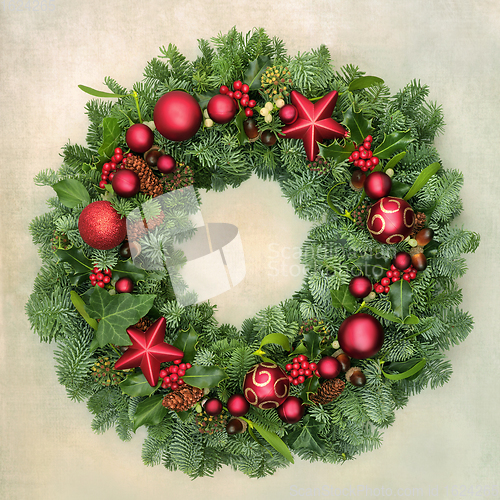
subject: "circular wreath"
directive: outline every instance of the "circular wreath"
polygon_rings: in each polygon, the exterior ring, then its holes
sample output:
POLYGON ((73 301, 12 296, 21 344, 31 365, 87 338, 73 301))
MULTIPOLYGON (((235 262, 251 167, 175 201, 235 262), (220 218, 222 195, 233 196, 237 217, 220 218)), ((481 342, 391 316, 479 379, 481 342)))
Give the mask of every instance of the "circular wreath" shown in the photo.
POLYGON ((52 186, 58 195, 48 201, 51 211, 32 220, 30 229, 43 262, 26 309, 32 326, 43 341, 56 341, 57 376, 72 400, 88 402, 94 432, 103 432, 114 425, 120 438, 127 441, 139 426, 148 427, 141 457, 147 466, 162 463, 170 470, 180 469, 191 477, 211 475, 225 463, 253 477, 265 476, 293 461, 292 453, 304 459, 338 463, 381 445, 381 429, 393 423, 396 409, 405 406, 411 394, 447 383, 452 369, 443 351, 464 340, 474 325, 471 316, 458 308, 463 297, 455 281, 467 270, 462 254, 476 250, 479 235, 450 225, 462 208, 459 193, 463 180, 461 172, 444 168, 432 143, 444 125, 441 107, 427 101, 428 87, 414 80, 393 96, 380 78, 368 76, 351 64, 334 71, 326 46, 290 57, 282 41, 257 28, 246 35, 233 31, 199 43, 200 55, 191 63, 171 44, 146 66, 144 79, 129 91, 110 78, 104 79, 110 93, 79 86, 94 97, 85 107, 90 121, 86 147, 67 143, 63 149, 63 162, 58 171, 47 170, 36 175, 36 184, 52 186), (228 186, 236 187, 253 175, 279 182, 283 194, 298 216, 315 223, 302 247, 302 261, 307 271, 301 289, 285 302, 265 308, 238 327, 217 324, 214 305, 182 292, 182 278, 175 273, 187 260, 174 246, 175 226, 193 237, 192 208, 184 196, 202 189, 222 191, 228 186), (143 265, 167 255, 177 264, 168 268, 143 265))

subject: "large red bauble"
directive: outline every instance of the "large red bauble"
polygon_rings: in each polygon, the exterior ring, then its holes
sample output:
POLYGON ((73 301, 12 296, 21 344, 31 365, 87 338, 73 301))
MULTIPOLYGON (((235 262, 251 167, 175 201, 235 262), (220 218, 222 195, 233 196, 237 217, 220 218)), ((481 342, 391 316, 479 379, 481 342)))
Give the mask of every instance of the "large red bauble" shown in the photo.
POLYGON ((249 403, 242 394, 234 394, 228 399, 227 404, 227 408, 230 414, 236 417, 239 417, 244 415, 249 411, 250 405, 249 403))
POLYGON ((131 197, 137 194, 140 190, 140 179, 136 172, 127 169, 123 169, 115 172, 114 176, 112 180, 112 186, 114 191, 120 196, 127 198, 131 197))
POLYGON ((408 268, 409 268, 412 263, 411 255, 409 253, 405 252, 402 251, 397 253, 392 263, 398 270, 402 271, 408 268))
POLYGON ((303 416, 305 411, 305 405, 304 407, 303 402, 300 398, 293 396, 289 396, 277 410, 279 416, 284 422, 292 424, 299 422, 303 416))
POLYGON ((233 98, 223 94, 217 94, 211 98, 207 106, 207 111, 211 119, 215 122, 220 124, 224 124, 229 122, 233 119, 236 114, 238 110, 237 106, 233 98))
POLYGON ((81 212, 78 223, 78 228, 81 236, 85 243, 93 248, 101 250, 109 250, 120 244, 125 238, 127 233, 126 224, 126 219, 120 217, 109 201, 97 201, 90 204, 81 212))
POLYGON ((117 293, 132 293, 134 289, 134 282, 128 277, 123 277, 118 280, 115 285, 115 289, 117 293))
POLYGON ((154 141, 154 135, 152 130, 148 126, 141 123, 132 125, 127 131, 125 137, 128 147, 133 151, 139 153, 144 153, 149 150, 152 146, 154 141))
POLYGON ((352 295, 357 298, 363 298, 370 294, 373 287, 371 281, 367 277, 363 276, 358 276, 351 279, 349 286, 349 290, 352 295))
POLYGON ((199 129, 202 122, 202 113, 199 105, 195 98, 186 92, 180 91, 172 91, 163 95, 156 103, 153 116, 155 125, 158 132, 166 138, 173 141, 184 141, 189 139, 194 136, 199 129))
POLYGON ((283 369, 274 363, 264 362, 254 366, 245 376, 243 384, 243 392, 245 397, 249 403, 261 409, 269 409, 276 408, 285 401, 289 394, 290 384, 287 374, 283 369))
POLYGON ((382 346, 384 339, 384 332, 382 326, 378 320, 369 314, 359 313, 348 317, 340 326, 338 334, 338 341, 343 351, 349 356, 356 359, 365 359, 373 356, 378 353, 382 346))
POLYGON ((221 413, 223 409, 223 405, 222 403, 219 399, 215 398, 211 398, 206 401, 203 406, 206 413, 209 415, 215 416, 220 414, 221 413))
POLYGON ((317 363, 317 369, 321 377, 327 379, 332 379, 338 376, 342 370, 342 366, 340 362, 335 358, 331 356, 325 356, 317 363))
POLYGON ((392 180, 387 174, 383 172, 378 171, 370 174, 366 179, 363 186, 366 194, 372 199, 378 199, 389 195, 392 187, 392 180))
POLYGON ((415 220, 415 215, 413 210, 409 204, 404 200, 399 198, 389 196, 379 199, 375 204, 370 207, 367 217, 367 227, 373 238, 382 243, 395 244, 401 242, 412 233, 415 220))
POLYGON ((291 124, 296 121, 298 117, 298 113, 297 109, 294 105, 290 104, 288 104, 284 106, 279 110, 279 116, 281 121, 285 124, 291 124))

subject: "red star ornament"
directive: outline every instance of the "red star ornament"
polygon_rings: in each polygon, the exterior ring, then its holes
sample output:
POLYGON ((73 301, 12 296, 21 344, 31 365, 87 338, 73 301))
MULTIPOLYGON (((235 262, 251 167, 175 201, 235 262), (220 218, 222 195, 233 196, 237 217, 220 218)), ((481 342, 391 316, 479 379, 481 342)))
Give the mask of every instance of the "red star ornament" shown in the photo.
POLYGON ((281 133, 287 138, 302 139, 308 160, 313 162, 319 153, 318 143, 328 139, 343 138, 347 136, 349 132, 341 125, 331 118, 338 96, 338 92, 334 91, 330 92, 315 103, 312 102, 297 91, 291 91, 291 98, 292 104, 298 109, 298 119, 292 124, 288 125, 283 128, 281 133))
POLYGON ((162 317, 157 320, 144 332, 133 326, 127 328, 127 332, 132 342, 132 344, 115 364, 115 369, 120 370, 135 367, 140 367, 146 379, 150 385, 154 387, 158 381, 161 363, 182 358, 184 354, 181 350, 171 345, 164 342, 166 323, 166 319, 162 317))

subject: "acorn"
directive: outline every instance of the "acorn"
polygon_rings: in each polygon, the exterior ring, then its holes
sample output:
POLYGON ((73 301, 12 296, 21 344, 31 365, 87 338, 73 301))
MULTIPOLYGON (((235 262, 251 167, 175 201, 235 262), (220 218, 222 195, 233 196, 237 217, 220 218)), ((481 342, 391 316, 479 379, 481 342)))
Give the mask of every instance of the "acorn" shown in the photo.
POLYGON ((159 146, 155 145, 153 145, 149 150, 145 152, 143 156, 146 163, 149 167, 156 167, 158 158, 163 154, 160 150, 159 146))
POLYGON ((422 253, 417 253, 413 255, 412 256, 411 260, 414 268, 418 271, 422 271, 426 269, 427 265, 427 260, 426 256, 422 253))
POLYGON ((123 260, 127 260, 131 257, 131 253, 130 246, 128 240, 127 239, 121 246, 119 250, 119 254, 120 256, 123 260))
POLYGON ((415 237, 416 241, 419 246, 423 247, 433 240, 434 232, 431 228, 425 228, 421 230, 420 230, 415 237))
POLYGON ((254 140, 258 137, 259 133, 257 126, 257 123, 255 119, 251 117, 248 117, 243 123, 243 128, 245 133, 250 140, 254 140))
POLYGON ((336 351, 335 351, 333 355, 340 363, 343 372, 347 372, 349 369, 351 365, 350 359, 348 355, 341 349, 340 349, 336 351))
POLYGON ((275 134, 269 130, 265 130, 261 135, 261 142, 265 145, 269 146, 270 147, 274 145, 276 143, 277 139, 275 134))
POLYGON ((350 383, 355 386, 360 387, 365 385, 366 383, 366 377, 362 371, 359 367, 351 367, 346 373, 346 381, 350 383))
POLYGON ((366 177, 365 173, 359 169, 355 169, 352 174, 350 182, 350 186, 356 191, 361 191, 363 188, 366 177))
POLYGON ((226 432, 230 435, 241 434, 245 432, 247 428, 247 423, 243 420, 239 418, 233 418, 228 421, 228 422, 226 426, 226 432))

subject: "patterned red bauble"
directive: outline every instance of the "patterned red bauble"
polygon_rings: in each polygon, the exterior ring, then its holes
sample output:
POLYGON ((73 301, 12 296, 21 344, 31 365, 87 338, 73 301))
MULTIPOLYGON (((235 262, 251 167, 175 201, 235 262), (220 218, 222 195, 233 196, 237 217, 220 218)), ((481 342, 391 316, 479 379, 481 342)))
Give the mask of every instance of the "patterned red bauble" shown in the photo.
POLYGON ((115 193, 122 197, 129 198, 137 194, 140 190, 140 179, 136 172, 127 169, 123 169, 115 172, 114 176, 112 180, 112 186, 115 193))
POLYGON ((366 179, 363 186, 365 191, 366 195, 372 199, 378 199, 389 195, 392 187, 392 182, 391 178, 387 174, 383 172, 378 171, 370 174, 366 179))
POLYGON ((134 289, 134 282, 128 277, 123 277, 118 280, 115 285, 115 289, 117 293, 132 293, 134 289))
POLYGON ((245 397, 249 403, 261 409, 269 409, 276 408, 283 403, 289 394, 290 384, 288 377, 284 370, 274 363, 264 362, 254 366, 245 376, 243 384, 243 392, 245 397))
POLYGON ((363 298, 369 295, 372 290, 373 286, 371 282, 367 277, 363 276, 358 276, 351 279, 349 286, 349 290, 352 295, 357 298, 363 298))
POLYGON ((298 112, 296 107, 292 104, 288 104, 284 106, 279 110, 279 116, 281 121, 285 124, 291 124, 297 120, 298 116, 298 112))
POLYGON ((153 116, 155 125, 158 132, 166 138, 172 141, 184 141, 189 139, 195 135, 201 126, 202 120, 202 113, 199 105, 195 98, 186 92, 176 90, 164 94, 158 101, 155 106, 153 116))
POLYGON ((127 144, 130 149, 135 152, 140 153, 144 153, 149 150, 152 146, 154 141, 154 135, 152 130, 148 126, 140 123, 132 125, 127 131, 125 138, 127 144))
POLYGON ((325 356, 317 363, 317 369, 321 377, 327 379, 332 379, 337 377, 340 373, 342 369, 341 363, 335 358, 331 356, 325 356))
POLYGON ((338 341, 343 351, 349 356, 356 359, 365 359, 373 356, 378 353, 383 344, 384 338, 384 332, 382 326, 378 320, 369 314, 359 313, 348 317, 340 326, 338 334, 338 341))
POLYGON ((162 173, 167 174, 172 172, 176 167, 176 162, 174 158, 170 155, 162 155, 158 158, 156 166, 159 172, 162 173))
POLYGON ((370 207, 367 217, 367 227, 373 238, 382 243, 395 244, 401 242, 412 233, 415 220, 415 215, 413 210, 409 204, 404 200, 399 198, 389 196, 379 199, 375 204, 370 207))
POLYGON ((398 270, 402 271, 408 268, 409 268, 412 263, 411 255, 409 253, 405 252, 398 252, 395 257, 392 263, 398 270))
POLYGON ((300 398, 293 396, 289 396, 277 410, 279 416, 284 422, 292 424, 297 423, 301 420, 303 416, 305 411, 305 407, 302 400, 300 398))
POLYGON ((117 246, 125 239, 127 232, 126 223, 126 219, 120 217, 109 201, 97 201, 90 204, 81 212, 78 223, 78 228, 81 236, 85 243, 93 248, 101 250, 109 250, 117 246))
POLYGON ((215 398, 210 398, 212 399, 208 399, 204 404, 203 407, 205 411, 208 415, 216 416, 220 414, 221 413, 223 409, 223 405, 221 401, 219 399, 215 398))
POLYGON ((233 98, 223 94, 217 94, 211 98, 207 106, 207 111, 211 119, 215 122, 220 124, 224 124, 229 122, 233 119, 237 112, 238 108, 233 98))
POLYGON ((234 394, 228 399, 227 404, 227 408, 230 414, 236 417, 239 417, 244 415, 249 411, 250 405, 249 403, 242 394, 234 394))

